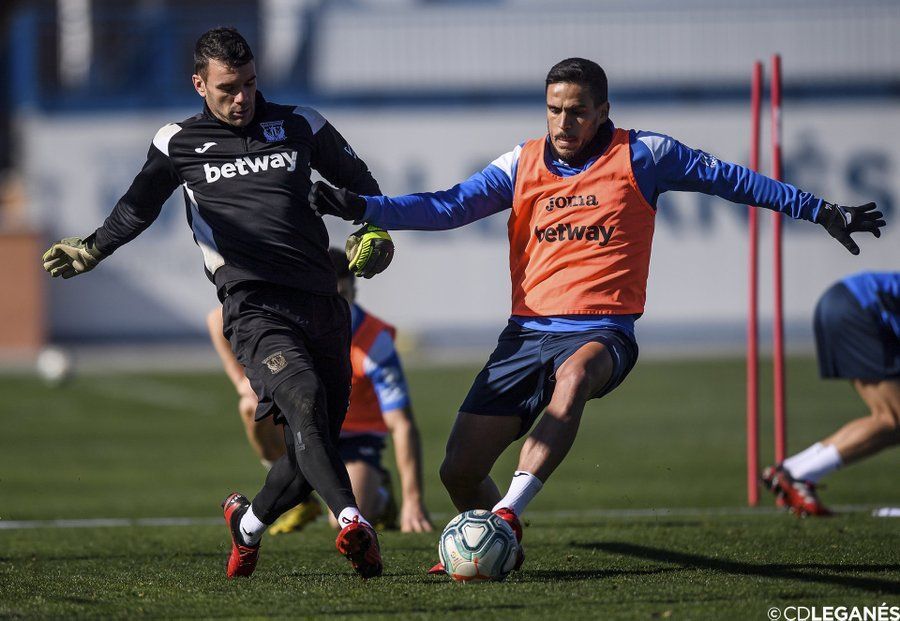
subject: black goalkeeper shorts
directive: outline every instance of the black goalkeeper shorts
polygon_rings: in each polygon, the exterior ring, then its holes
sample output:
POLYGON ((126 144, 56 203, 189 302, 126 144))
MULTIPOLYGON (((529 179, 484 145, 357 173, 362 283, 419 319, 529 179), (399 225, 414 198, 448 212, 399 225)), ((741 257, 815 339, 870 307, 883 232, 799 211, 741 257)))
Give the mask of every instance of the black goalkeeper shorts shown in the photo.
POLYGON ((338 295, 322 295, 262 282, 244 282, 230 289, 223 303, 224 332, 238 360, 244 367, 249 381, 259 400, 256 415, 257 420, 274 414, 276 424, 285 422, 272 398, 276 388, 286 381, 312 369, 324 386, 329 420, 343 420, 348 406, 351 380, 350 347, 350 313, 348 303, 338 295))

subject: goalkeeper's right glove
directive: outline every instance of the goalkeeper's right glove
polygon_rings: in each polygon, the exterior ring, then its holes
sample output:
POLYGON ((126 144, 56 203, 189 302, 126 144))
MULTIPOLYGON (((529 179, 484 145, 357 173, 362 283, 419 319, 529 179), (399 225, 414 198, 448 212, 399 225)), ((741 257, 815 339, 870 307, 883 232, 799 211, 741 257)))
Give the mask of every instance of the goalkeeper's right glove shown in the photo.
POLYGON ((97 249, 93 235, 84 240, 78 237, 71 237, 65 238, 53 244, 43 255, 43 268, 54 277, 61 277, 65 279, 90 271, 106 256, 97 249))
POLYGON ((871 202, 859 207, 840 206, 823 201, 814 222, 823 226, 829 234, 840 242, 852 255, 858 255, 861 250, 849 234, 857 232, 870 232, 877 238, 881 236, 880 228, 886 225, 883 219, 883 213, 875 210, 876 204, 871 202))
POLYGON ((346 189, 336 189, 321 181, 317 181, 312 186, 308 196, 308 201, 310 205, 318 215, 328 214, 337 216, 345 220, 361 223, 366 209, 366 202, 364 198, 346 189))
POLYGON ((351 272, 358 277, 369 278, 384 271, 391 263, 394 253, 394 244, 388 232, 374 225, 367 224, 348 237, 345 250, 351 272))

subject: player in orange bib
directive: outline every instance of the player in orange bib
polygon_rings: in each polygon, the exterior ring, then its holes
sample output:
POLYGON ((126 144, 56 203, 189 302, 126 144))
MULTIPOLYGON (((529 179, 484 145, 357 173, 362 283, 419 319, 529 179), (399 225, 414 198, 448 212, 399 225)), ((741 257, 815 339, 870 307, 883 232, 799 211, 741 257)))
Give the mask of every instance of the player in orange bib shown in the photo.
MULTIPOLYGON (((394 346, 395 329, 355 303, 355 283, 343 251, 331 247, 329 254, 338 275, 338 292, 351 306, 351 352, 352 378, 349 409, 342 425, 337 448, 350 476, 352 488, 360 509, 379 528, 399 528, 403 532, 429 532, 432 528, 422 494, 421 453, 419 437, 400 360, 394 346), (394 501, 389 474, 381 462, 387 434, 392 437, 402 492, 402 500, 399 512, 394 501)), ((222 332, 222 312, 220 308, 210 312, 207 321, 212 341, 239 396, 239 410, 249 442, 267 470, 285 451, 282 426, 272 422, 271 417, 256 420, 258 400, 222 332)), ((276 534, 300 530, 322 512, 315 498, 310 498, 280 516, 269 528, 269 533, 276 534)), ((331 525, 338 526, 335 517, 330 514, 331 525)))
POLYGON ((657 200, 661 193, 671 190, 703 192, 743 204, 756 205, 820 224, 855 255, 860 250, 849 234, 864 230, 878 237, 884 221, 872 202, 859 208, 839 206, 735 164, 725 162, 663 134, 617 128, 610 121, 607 79, 602 67, 587 59, 569 58, 552 67, 546 79, 547 136, 522 143, 467 180, 445 191, 394 197, 362 196, 318 182, 310 191, 310 205, 319 213, 370 222, 386 229, 444 230, 457 227, 508 209, 512 313, 498 344, 461 406, 447 446, 440 476, 458 510, 489 508, 509 522, 521 540, 519 516, 566 455, 574 442, 585 403, 613 391, 633 368, 638 354, 633 322, 643 313, 657 200), (489 475, 494 462, 512 442, 530 431, 506 496, 502 496, 489 475))

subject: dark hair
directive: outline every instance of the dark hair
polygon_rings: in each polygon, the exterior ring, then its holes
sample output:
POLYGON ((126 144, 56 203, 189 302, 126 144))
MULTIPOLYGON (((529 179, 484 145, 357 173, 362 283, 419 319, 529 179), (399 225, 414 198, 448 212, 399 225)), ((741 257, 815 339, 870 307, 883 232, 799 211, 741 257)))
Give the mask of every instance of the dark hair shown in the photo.
POLYGON ((608 86, 607 77, 603 69, 595 62, 581 58, 569 58, 559 62, 550 69, 546 78, 545 91, 552 84, 565 82, 578 84, 588 89, 596 105, 604 104, 608 99, 608 86))
POLYGON ((196 42, 194 53, 194 72, 206 78, 209 61, 213 59, 221 62, 231 68, 240 67, 251 61, 254 57, 249 45, 242 35, 234 27, 219 27, 207 31, 196 42))
POLYGON ((336 272, 338 279, 346 278, 351 276, 348 260, 345 251, 335 247, 330 247, 328 250, 329 256, 336 272))

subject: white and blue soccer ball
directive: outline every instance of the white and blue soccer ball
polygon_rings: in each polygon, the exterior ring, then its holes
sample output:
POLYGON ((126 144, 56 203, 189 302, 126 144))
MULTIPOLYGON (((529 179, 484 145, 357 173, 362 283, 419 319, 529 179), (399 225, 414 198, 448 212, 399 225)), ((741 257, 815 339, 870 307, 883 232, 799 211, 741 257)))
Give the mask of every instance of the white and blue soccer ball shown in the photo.
POLYGON ((471 510, 454 517, 446 526, 440 538, 438 549, 440 559, 444 566, 447 574, 457 581, 467 582, 472 581, 503 580, 515 566, 519 544, 511 527, 501 518, 486 510, 471 510))

